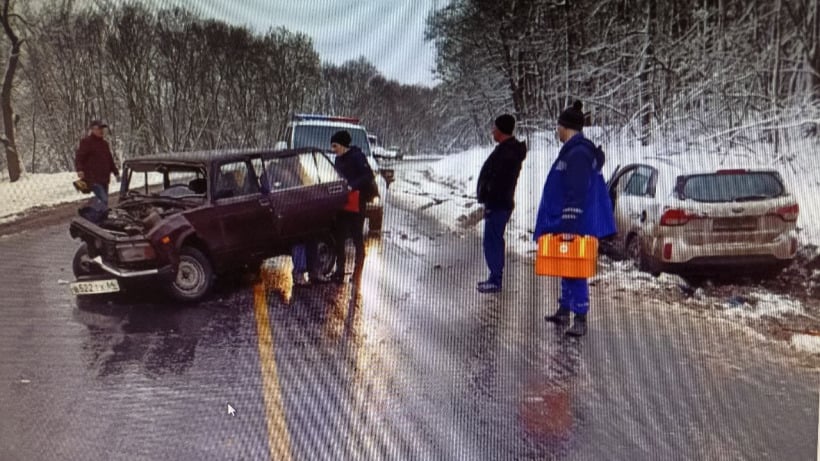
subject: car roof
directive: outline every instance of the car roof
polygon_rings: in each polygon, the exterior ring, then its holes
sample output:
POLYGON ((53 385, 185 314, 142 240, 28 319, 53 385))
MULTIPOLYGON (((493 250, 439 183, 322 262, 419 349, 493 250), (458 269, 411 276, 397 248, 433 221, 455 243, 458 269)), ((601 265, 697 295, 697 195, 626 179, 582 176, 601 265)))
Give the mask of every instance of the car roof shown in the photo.
POLYGON ((748 164, 742 164, 742 159, 728 159, 728 161, 722 162, 725 159, 715 158, 712 156, 707 157, 705 156, 677 156, 671 157, 649 156, 633 159, 629 162, 621 165, 621 169, 631 165, 645 165, 653 167, 667 177, 674 177, 682 175, 712 174, 719 170, 746 170, 752 172, 778 172, 776 168, 768 166, 750 168, 748 164))
POLYGON ((360 129, 365 130, 364 126, 359 124, 355 124, 346 122, 336 121, 314 120, 298 120, 289 122, 290 125, 295 126, 313 126, 332 127, 348 129, 360 129))
POLYGON ((277 150, 270 148, 234 149, 210 150, 165 153, 135 158, 125 161, 125 163, 132 166, 142 164, 152 164, 163 163, 183 165, 189 165, 193 164, 202 165, 240 160, 253 156, 264 155, 271 157, 286 157, 306 152, 323 151, 318 148, 305 147, 296 149, 277 150))

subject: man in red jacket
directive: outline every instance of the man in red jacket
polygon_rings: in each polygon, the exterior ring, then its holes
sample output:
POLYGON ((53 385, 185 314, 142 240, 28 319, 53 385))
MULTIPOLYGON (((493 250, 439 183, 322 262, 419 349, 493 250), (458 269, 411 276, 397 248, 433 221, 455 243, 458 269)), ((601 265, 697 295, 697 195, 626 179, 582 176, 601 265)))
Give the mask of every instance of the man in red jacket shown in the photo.
POLYGON ((89 126, 89 135, 81 140, 75 156, 75 165, 78 177, 88 183, 91 190, 100 201, 107 206, 108 202, 108 189, 112 172, 116 180, 120 181, 119 171, 114 162, 109 145, 104 138, 104 129, 108 127, 103 121, 93 120, 89 126))

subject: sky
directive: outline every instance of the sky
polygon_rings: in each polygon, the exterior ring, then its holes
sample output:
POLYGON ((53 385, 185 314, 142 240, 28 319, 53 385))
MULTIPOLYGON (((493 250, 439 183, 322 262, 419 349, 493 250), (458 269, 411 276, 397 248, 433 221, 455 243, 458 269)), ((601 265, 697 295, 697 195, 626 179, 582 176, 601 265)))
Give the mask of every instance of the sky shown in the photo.
POLYGON ((407 84, 434 85, 435 50, 433 44, 424 41, 425 22, 429 13, 446 5, 449 0, 220 0, 150 0, 159 7, 182 5, 204 17, 220 19, 233 24, 245 25, 262 34, 272 27, 282 26, 291 31, 304 33, 312 38, 314 47, 323 61, 339 64, 364 55, 385 77, 407 84))

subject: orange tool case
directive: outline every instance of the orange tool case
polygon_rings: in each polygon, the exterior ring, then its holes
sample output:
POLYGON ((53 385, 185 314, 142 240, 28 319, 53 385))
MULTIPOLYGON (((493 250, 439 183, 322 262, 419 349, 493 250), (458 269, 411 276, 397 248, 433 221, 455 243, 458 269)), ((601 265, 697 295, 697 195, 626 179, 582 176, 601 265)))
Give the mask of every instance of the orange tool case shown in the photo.
POLYGON ((592 236, 576 236, 572 241, 564 241, 560 234, 545 234, 538 239, 535 269, 537 275, 571 278, 589 278, 595 275, 597 267, 598 239, 592 236))

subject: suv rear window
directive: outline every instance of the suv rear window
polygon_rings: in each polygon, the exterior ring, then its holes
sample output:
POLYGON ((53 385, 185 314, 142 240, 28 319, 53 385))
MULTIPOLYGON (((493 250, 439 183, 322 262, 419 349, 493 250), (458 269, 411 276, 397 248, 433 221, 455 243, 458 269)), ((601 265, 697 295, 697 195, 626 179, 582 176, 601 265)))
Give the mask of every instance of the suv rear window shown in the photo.
MULTIPOLYGON (((316 147, 325 151, 329 151, 330 139, 334 133, 345 128, 341 128, 330 126, 298 125, 294 127, 293 148, 312 147, 316 147)), ((358 146, 366 156, 370 156, 370 150, 366 133, 363 129, 346 129, 350 132, 352 139, 352 145, 358 146)))
POLYGON ((676 191, 680 198, 704 202, 723 202, 763 200, 781 196, 785 194, 785 189, 780 175, 775 172, 739 172, 719 173, 711 174, 680 176, 677 180, 676 191))

